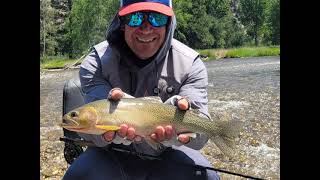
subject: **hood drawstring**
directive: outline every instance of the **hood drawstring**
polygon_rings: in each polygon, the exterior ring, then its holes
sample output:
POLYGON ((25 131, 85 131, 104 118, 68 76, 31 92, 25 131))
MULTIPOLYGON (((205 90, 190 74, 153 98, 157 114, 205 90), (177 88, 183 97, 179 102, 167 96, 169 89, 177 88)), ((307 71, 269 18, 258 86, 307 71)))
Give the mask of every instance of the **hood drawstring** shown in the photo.
POLYGON ((155 62, 155 70, 156 76, 155 74, 156 78, 155 77, 156 81, 156 84, 154 90, 153 88, 153 93, 157 95, 159 98, 160 96, 160 91, 158 83, 159 85, 159 78, 158 69, 158 65, 156 61, 155 62))

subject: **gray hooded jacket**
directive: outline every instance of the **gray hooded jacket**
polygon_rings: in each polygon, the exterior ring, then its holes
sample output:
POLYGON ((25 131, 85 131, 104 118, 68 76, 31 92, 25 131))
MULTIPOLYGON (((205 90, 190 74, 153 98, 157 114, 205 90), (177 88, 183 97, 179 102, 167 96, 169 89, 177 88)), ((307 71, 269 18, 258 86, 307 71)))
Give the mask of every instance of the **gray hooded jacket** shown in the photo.
MULTIPOLYGON (((153 57, 150 63, 141 68, 134 63, 132 59, 137 58, 127 46, 124 39, 124 33, 120 28, 121 24, 118 15, 116 15, 108 29, 106 37, 108 39, 94 46, 92 51, 85 59, 82 64, 79 72, 82 90, 85 94, 85 102, 87 103, 101 99, 105 99, 112 88, 120 88, 126 93, 135 97, 152 96, 159 96, 163 102, 172 103, 177 95, 187 98, 190 102, 192 109, 199 109, 202 114, 210 119, 207 106, 207 93, 206 89, 208 81, 206 69, 197 52, 178 41, 173 38, 174 31, 176 26, 176 19, 174 15, 166 29, 166 35, 164 43, 153 57)), ((147 154, 158 155, 165 149, 157 150, 152 149, 144 140, 142 143, 128 143, 122 142, 122 144, 130 145, 135 151, 147 154)), ((196 138, 184 145, 197 150, 202 148, 208 139, 205 135, 197 134, 196 138)), ((92 141, 99 147, 104 147, 111 144, 103 139, 102 136, 80 134, 84 139, 92 141)), ((162 143, 164 148, 173 145, 182 146, 174 137, 173 140, 162 143)))

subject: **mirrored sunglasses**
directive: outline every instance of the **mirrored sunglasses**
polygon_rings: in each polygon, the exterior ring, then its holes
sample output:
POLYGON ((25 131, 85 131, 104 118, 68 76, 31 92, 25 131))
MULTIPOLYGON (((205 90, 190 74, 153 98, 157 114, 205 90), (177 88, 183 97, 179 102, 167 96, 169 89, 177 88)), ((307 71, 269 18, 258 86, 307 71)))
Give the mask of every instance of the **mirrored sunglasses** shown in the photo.
POLYGON ((168 23, 169 17, 163 14, 155 12, 137 12, 129 14, 125 16, 124 17, 124 23, 131 27, 138 27, 142 25, 144 21, 144 17, 147 16, 147 19, 150 24, 154 27, 160 27, 164 26, 168 23))

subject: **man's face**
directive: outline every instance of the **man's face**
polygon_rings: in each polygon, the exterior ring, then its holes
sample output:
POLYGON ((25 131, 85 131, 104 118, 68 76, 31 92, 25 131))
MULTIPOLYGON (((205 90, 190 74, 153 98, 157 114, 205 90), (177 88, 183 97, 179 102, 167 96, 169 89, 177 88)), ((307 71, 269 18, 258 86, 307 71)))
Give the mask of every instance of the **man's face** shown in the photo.
POLYGON ((159 49, 163 43, 165 38, 166 30, 166 26, 158 27, 153 27, 146 19, 140 27, 131 27, 127 25, 126 24, 124 29, 125 33, 125 40, 127 44, 136 55, 138 58, 143 59, 147 59, 153 56, 159 49))

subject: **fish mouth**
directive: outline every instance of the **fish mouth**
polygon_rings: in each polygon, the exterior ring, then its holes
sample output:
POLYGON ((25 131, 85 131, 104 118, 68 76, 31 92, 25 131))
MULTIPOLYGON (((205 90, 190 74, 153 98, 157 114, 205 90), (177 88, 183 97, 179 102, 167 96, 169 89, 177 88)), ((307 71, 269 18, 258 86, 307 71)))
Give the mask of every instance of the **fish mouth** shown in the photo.
POLYGON ((85 127, 81 127, 79 126, 77 127, 69 125, 64 125, 62 122, 61 126, 66 129, 71 130, 76 130, 74 131, 86 129, 85 127))
POLYGON ((74 125, 65 123, 60 123, 60 126, 63 128, 70 130, 81 130, 86 128, 86 127, 78 125, 74 125))
POLYGON ((67 117, 63 117, 63 122, 61 123, 60 124, 61 127, 68 129, 83 129, 84 127, 80 125, 80 123, 73 119, 71 119, 67 117))

